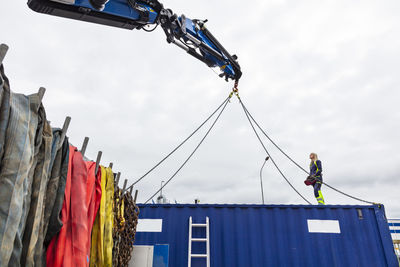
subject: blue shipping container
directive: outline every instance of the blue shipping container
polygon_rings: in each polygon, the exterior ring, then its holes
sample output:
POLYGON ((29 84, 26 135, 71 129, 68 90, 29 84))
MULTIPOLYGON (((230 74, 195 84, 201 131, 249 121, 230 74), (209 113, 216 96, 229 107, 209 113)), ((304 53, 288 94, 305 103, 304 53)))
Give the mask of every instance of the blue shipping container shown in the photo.
MULTIPOLYGON (((140 211, 138 229, 135 240, 135 245, 150 245, 165 244, 169 245, 169 267, 179 267, 188 266, 189 217, 193 217, 193 223, 205 223, 208 216, 210 224, 210 257, 211 267, 254 267, 277 266, 368 266, 377 267, 382 266, 399 267, 383 206, 344 206, 270 205, 169 205, 139 204, 140 211)), ((193 242, 192 253, 202 254, 206 253, 205 243, 193 242)), ((193 238, 205 238, 205 228, 193 229, 193 238)), ((204 259, 192 259, 192 267, 206 266, 204 259)))

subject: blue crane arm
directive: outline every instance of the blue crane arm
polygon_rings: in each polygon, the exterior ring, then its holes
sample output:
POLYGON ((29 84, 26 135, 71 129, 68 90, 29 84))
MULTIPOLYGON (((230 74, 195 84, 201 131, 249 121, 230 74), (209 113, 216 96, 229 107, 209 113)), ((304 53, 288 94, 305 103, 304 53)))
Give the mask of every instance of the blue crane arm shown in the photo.
POLYGON ((161 25, 167 37, 168 43, 172 43, 183 49, 188 53, 206 64, 210 67, 219 67, 223 73, 219 75, 227 80, 232 79, 238 82, 242 74, 236 56, 229 53, 218 41, 205 26, 206 21, 188 19, 184 15, 178 16, 169 9, 165 9, 162 4, 155 0, 28 0, 28 6, 36 12, 89 22, 111 26, 128 29, 142 29, 146 30, 146 25, 161 25))

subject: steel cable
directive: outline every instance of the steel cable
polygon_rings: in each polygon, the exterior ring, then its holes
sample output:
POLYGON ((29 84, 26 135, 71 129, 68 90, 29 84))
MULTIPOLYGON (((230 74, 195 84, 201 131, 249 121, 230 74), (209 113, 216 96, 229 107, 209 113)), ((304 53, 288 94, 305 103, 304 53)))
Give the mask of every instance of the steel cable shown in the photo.
POLYGON ((195 134, 214 116, 221 107, 229 101, 230 97, 230 96, 224 100, 222 104, 220 104, 216 110, 196 129, 183 141, 174 149, 166 156, 153 167, 142 176, 138 179, 132 184, 123 191, 123 193, 124 193, 130 189, 142 180, 149 174, 153 171, 166 160, 175 152, 182 146, 195 134))
POLYGON ((274 146, 284 155, 294 164, 306 173, 308 174, 310 173, 306 170, 300 165, 295 161, 279 147, 266 133, 255 120, 243 103, 244 102, 241 102, 243 107, 249 115, 251 119, 252 119, 255 124, 260 130, 274 146))
POLYGON ((361 202, 363 202, 374 205, 379 205, 379 203, 372 202, 365 200, 359 198, 348 194, 333 187, 328 184, 327 184, 324 182, 321 183, 335 191, 344 195, 355 200, 357 200, 361 202))
POLYGON ((264 144, 254 126, 248 112, 240 98, 238 97, 240 103, 251 126, 259 141, 267 154, 271 160, 278 171, 281 175, 295 192, 305 201, 309 204, 311 205, 311 202, 310 202, 294 187, 283 173, 274 160, 264 144))
POLYGON ((184 162, 172 176, 168 179, 166 183, 149 198, 145 203, 146 204, 155 196, 166 186, 167 186, 169 182, 173 179, 186 164, 191 158, 195 153, 204 141, 214 127, 216 123, 222 114, 226 107, 229 102, 230 97, 228 97, 223 107, 219 113, 217 117, 212 124, 204 136, 194 150, 184 162))
MULTIPOLYGON (((251 119, 259 129, 272 144, 284 155, 294 164, 300 169, 308 175, 310 173, 306 170, 300 165, 295 161, 277 145, 266 133, 261 127, 250 113, 246 107, 241 100, 242 99, 239 99, 241 104, 245 111, 250 117, 251 119)), ((324 182, 321 183, 325 185, 335 191, 348 197, 358 201, 374 205, 379 203, 377 203, 365 200, 359 198, 346 193, 324 182)))

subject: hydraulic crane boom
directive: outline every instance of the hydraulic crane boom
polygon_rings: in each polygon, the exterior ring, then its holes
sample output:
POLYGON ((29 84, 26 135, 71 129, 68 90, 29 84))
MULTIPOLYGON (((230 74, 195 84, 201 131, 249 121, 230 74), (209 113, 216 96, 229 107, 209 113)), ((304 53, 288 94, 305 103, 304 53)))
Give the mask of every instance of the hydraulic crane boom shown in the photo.
POLYGON ((127 29, 141 29, 149 31, 146 26, 149 25, 161 26, 167 37, 167 42, 174 44, 186 51, 189 54, 203 62, 210 67, 219 67, 223 73, 219 75, 227 80, 231 79, 238 82, 242 74, 236 55, 231 55, 218 41, 205 26, 206 21, 186 18, 184 15, 178 16, 170 9, 165 9, 162 4, 155 0, 28 0, 28 6, 33 10, 37 12, 84 21, 127 29))

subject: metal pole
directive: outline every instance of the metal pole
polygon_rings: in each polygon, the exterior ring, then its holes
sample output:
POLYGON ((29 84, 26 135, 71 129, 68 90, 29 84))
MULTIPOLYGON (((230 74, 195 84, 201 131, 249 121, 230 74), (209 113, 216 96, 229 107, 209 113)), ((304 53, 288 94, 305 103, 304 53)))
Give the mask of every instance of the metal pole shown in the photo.
POLYGON ((97 173, 100 166, 100 163, 102 155, 102 151, 99 151, 97 157, 96 161, 95 174, 97 177, 97 173))
POLYGON ((269 160, 269 155, 265 160, 260 170, 260 182, 261 190, 262 198, 262 202, 263 206, 265 204, 264 199, 263 185, 262 176, 262 172, 265 165, 268 160, 269 160))
POLYGON ((6 44, 1 44, 0 47, 0 65, 1 65, 6 55, 9 48, 6 44))
POLYGON ((165 181, 161 181, 161 185, 160 194, 160 198, 162 196, 162 192, 163 184, 165 181))
POLYGON ((116 176, 116 184, 119 185, 120 175, 121 177, 121 172, 118 172, 116 176))
POLYGON ((127 185, 128 180, 126 179, 125 179, 122 192, 125 192, 127 185))
POLYGON ((71 121, 71 117, 67 116, 64 122, 63 129, 62 127, 62 132, 59 145, 58 148, 59 149, 61 148, 64 142, 66 135, 68 129, 71 121))
POLYGON ((89 140, 89 137, 85 137, 82 147, 80 153, 81 151, 82 156, 84 156, 86 151, 89 140))

